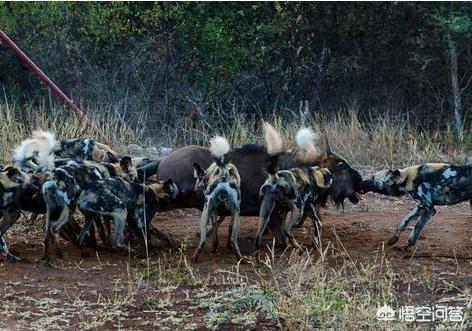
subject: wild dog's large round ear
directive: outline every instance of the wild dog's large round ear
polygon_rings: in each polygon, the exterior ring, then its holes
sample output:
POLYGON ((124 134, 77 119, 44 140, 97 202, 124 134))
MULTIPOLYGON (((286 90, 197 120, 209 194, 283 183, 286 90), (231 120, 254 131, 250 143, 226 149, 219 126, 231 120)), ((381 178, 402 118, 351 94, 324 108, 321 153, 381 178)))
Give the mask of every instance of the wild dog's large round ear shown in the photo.
POLYGON ((224 160, 223 160, 225 164, 227 164, 232 162, 232 158, 228 152, 227 154, 226 154, 222 157, 224 157, 224 160))
POLYGON ((205 171, 199 164, 194 162, 193 164, 194 176, 195 179, 199 179, 202 180, 205 176, 205 171))
POLYGON ((164 187, 163 185, 165 192, 166 192, 170 194, 177 194, 179 190, 177 186, 173 181, 172 179, 167 179, 169 180, 164 181, 164 187))
POLYGON ((395 177, 400 177, 401 174, 399 170, 397 169, 395 170, 391 170, 390 173, 395 177))
POLYGON ((25 182, 25 178, 20 170, 14 167, 7 167, 5 170, 8 178, 15 183, 19 184, 23 184, 25 182))
POLYGON ((118 163, 120 162, 116 156, 112 153, 108 151, 107 153, 106 151, 107 158, 108 156, 108 162, 113 163, 118 163))
POLYGON ((126 171, 130 170, 133 166, 132 164, 132 160, 130 156, 123 156, 119 162, 122 169, 126 170, 126 171))

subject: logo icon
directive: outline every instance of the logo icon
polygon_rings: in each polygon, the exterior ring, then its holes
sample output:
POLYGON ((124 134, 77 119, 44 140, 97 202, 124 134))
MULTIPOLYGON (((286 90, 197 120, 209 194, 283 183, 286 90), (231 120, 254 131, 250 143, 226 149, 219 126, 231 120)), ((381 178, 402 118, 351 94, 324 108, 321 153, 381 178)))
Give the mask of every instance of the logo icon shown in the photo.
POLYGON ((378 308, 376 315, 378 320, 386 321, 390 321, 395 320, 395 311, 389 306, 385 304, 382 307, 378 308))

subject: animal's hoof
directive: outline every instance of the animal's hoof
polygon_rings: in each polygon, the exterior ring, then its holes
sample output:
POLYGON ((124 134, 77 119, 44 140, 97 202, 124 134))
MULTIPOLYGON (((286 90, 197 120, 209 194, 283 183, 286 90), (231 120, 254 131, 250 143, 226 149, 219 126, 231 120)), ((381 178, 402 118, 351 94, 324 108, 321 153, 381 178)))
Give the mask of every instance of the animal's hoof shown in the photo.
POLYGON ((399 240, 399 236, 397 235, 393 235, 389 240, 387 244, 389 245, 393 245, 399 240))

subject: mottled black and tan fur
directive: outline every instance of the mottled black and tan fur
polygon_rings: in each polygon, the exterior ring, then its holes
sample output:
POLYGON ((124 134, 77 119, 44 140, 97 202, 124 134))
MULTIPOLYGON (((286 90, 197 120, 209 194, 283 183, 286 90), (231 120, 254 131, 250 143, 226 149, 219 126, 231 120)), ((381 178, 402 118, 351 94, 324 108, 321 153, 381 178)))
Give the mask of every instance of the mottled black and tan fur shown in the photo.
MULTIPOLYGON (((57 241, 58 234, 60 230, 71 218, 77 206, 77 200, 81 192, 89 187, 92 183, 105 178, 116 176, 132 180, 136 179, 136 170, 131 164, 131 159, 128 158, 117 164, 104 163, 100 164, 93 162, 78 162, 71 160, 63 160, 65 164, 54 169, 52 176, 42 186, 42 193, 46 206, 45 233, 45 245, 43 253, 43 260, 48 258, 47 252, 49 243, 52 239, 56 248, 56 252, 60 257, 61 253, 57 241)), ((102 227, 99 219, 95 219, 103 241, 108 242, 107 235, 102 227)))
MULTIPOLYGON (((300 223, 305 212, 305 208, 310 208, 313 215, 313 220, 317 229, 321 227, 320 221, 316 211, 317 200, 324 195, 331 185, 333 176, 327 168, 323 168, 316 166, 307 166, 294 168, 287 170, 278 170, 279 166, 278 156, 282 149, 281 143, 277 143, 275 147, 271 148, 270 156, 272 156, 267 167, 268 178, 260 189, 260 196, 261 202, 260 207, 258 232, 255 241, 255 251, 258 251, 262 243, 262 237, 269 223, 273 211, 283 214, 282 220, 285 237, 289 239, 292 245, 296 248, 300 247, 293 234, 293 228, 300 223), (291 212, 290 218, 287 221, 287 214, 291 212)), ((274 138, 270 139, 267 132, 272 132, 272 136, 276 137, 279 134, 269 125, 265 123, 266 139, 268 146, 273 145, 274 138)), ((312 135, 304 135, 310 139, 312 135)))
POLYGON ((411 221, 418 219, 417 223, 407 239, 405 249, 415 244, 421 231, 428 220, 436 214, 435 205, 453 205, 463 201, 467 201, 472 199, 472 166, 459 166, 441 163, 428 163, 426 164, 416 165, 397 170, 384 170, 376 173, 369 179, 363 181, 360 185, 360 189, 361 193, 371 191, 391 196, 399 196, 408 194, 417 202, 417 206, 406 215, 397 227, 395 233, 391 238, 388 243, 392 245, 398 241, 400 233, 406 228, 411 221))
POLYGON ((113 219, 115 224, 115 235, 114 242, 117 247, 123 247, 123 231, 127 220, 132 229, 136 231, 142 231, 137 235, 141 235, 146 231, 164 241, 169 245, 172 245, 170 240, 161 232, 151 225, 151 221, 157 211, 165 207, 174 200, 178 193, 178 189, 172 180, 152 182, 145 185, 134 183, 117 177, 115 178, 107 178, 93 182, 88 188, 82 191, 77 201, 79 210, 85 215, 86 221, 84 228, 80 236, 81 240, 90 227, 94 217, 101 216, 113 219))
POLYGON ((225 138, 217 136, 210 141, 210 148, 214 161, 206 170, 203 170, 199 164, 194 163, 194 171, 196 182, 195 189, 204 193, 205 198, 205 202, 200 222, 200 241, 192 257, 194 261, 198 261, 199 256, 204 246, 206 240, 208 223, 212 222, 213 251, 216 252, 218 244, 217 231, 218 233, 218 227, 221 222, 216 220, 218 209, 223 209, 232 216, 229 228, 228 242, 227 246, 232 248, 238 260, 243 258, 238 243, 238 236, 240 224, 241 180, 238 170, 227 158, 227 154, 230 150, 230 146, 228 142, 225 138))

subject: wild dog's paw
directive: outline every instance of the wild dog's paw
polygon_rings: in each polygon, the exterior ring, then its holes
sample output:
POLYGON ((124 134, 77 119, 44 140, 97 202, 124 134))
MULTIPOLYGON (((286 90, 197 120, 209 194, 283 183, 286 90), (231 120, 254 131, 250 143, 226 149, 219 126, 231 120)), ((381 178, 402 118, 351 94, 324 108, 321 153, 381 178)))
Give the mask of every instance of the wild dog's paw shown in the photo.
POLYGON ((399 239, 399 235, 396 234, 392 236, 387 243, 389 245, 394 245, 399 239))

